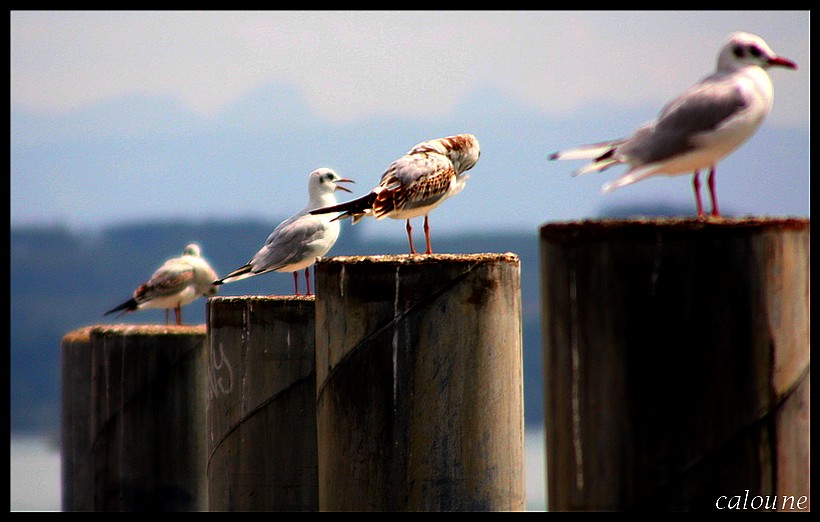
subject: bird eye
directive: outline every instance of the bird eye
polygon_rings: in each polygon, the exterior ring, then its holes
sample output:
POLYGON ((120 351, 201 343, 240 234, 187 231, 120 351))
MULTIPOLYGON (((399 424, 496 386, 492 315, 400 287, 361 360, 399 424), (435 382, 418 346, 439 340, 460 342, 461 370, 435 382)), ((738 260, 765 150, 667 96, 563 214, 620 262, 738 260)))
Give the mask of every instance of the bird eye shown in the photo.
POLYGON ((762 51, 756 46, 752 45, 749 49, 750 54, 755 57, 758 58, 762 56, 762 51))
POLYGON ((735 46, 733 49, 733 54, 738 58, 743 58, 745 53, 744 48, 741 46, 735 46))

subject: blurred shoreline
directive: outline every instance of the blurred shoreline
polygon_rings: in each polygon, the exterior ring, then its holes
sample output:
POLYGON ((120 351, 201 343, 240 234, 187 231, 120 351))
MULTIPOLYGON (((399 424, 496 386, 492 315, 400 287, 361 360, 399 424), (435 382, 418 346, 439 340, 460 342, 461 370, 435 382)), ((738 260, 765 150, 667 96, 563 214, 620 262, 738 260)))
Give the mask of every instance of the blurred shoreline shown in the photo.
MULTIPOLYGON (((18 435, 12 434, 10 440, 11 496, 11 511, 61 511, 61 461, 59 439, 52 435, 18 435)), ((525 434, 525 466, 527 505, 527 511, 545 511, 544 464, 544 435, 543 428, 527 430, 525 434)))

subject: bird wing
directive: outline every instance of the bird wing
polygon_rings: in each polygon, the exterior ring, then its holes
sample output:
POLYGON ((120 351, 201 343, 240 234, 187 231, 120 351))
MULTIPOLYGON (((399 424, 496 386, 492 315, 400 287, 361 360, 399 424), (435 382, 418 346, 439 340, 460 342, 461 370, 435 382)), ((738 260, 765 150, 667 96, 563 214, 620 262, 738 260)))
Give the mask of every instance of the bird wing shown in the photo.
POLYGON ((645 126, 635 133, 618 152, 625 157, 640 164, 655 163, 690 151, 698 147, 698 139, 703 133, 713 131, 725 124, 738 114, 748 108, 749 102, 743 91, 731 77, 713 77, 693 86, 687 91, 664 107, 654 125, 645 126))
POLYGON ((194 282, 195 276, 195 268, 189 263, 180 259, 172 259, 167 261, 159 268, 155 271, 149 280, 138 287, 134 293, 134 298, 139 304, 148 301, 159 298, 172 296, 181 292, 187 287, 194 282))
POLYGON ((290 264, 304 260, 307 256, 322 255, 320 244, 325 237, 325 232, 328 228, 327 219, 315 217, 308 214, 302 214, 281 222, 268 237, 264 246, 253 258, 249 263, 254 273, 259 274, 280 269, 290 264))
POLYGON ((406 155, 392 163, 385 172, 382 177, 373 206, 374 214, 377 218, 385 215, 394 210, 404 210, 431 205, 446 195, 456 174, 452 163, 446 156, 436 153, 420 153, 406 155))

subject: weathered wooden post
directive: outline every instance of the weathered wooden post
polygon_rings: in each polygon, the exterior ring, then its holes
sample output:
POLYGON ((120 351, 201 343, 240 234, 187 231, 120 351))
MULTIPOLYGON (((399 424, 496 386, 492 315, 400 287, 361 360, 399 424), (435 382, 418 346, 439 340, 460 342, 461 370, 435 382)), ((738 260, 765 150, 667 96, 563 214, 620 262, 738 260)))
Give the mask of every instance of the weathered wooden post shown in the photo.
POLYGON ((810 506, 809 425, 810 383, 810 246, 810 221, 797 219, 732 219, 710 220, 655 219, 651 220, 595 221, 547 224, 541 228, 542 299, 548 501, 550 510, 674 510, 759 509, 776 498, 778 510, 810 506), (739 498, 758 499, 739 505, 739 498))
POLYGON ((199 511, 207 508, 205 480, 205 421, 206 373, 205 326, 108 325, 91 327, 90 449, 93 497, 91 507, 94 511, 199 511))
POLYGON ((210 511, 314 511, 318 509, 316 438, 314 323, 315 301, 313 297, 245 297, 211 297, 208 306, 209 343, 209 387, 207 412, 208 436, 207 478, 210 511))
POLYGON ((319 467, 319 505, 321 510, 398 511, 521 510, 525 508, 523 445, 524 438, 520 280, 520 262, 515 254, 438 255, 322 258, 316 263, 316 325, 317 432, 319 467))
POLYGON ((91 392, 92 388, 91 367, 91 327, 85 327, 70 332, 63 336, 61 343, 61 506, 62 512, 85 511, 93 511, 93 504, 91 445, 91 392))

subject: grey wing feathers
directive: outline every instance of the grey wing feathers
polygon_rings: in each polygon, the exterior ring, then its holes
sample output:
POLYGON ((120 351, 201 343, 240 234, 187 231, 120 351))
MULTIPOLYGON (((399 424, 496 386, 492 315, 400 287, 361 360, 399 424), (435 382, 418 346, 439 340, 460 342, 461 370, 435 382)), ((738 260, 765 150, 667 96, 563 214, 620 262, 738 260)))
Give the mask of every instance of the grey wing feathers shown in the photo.
POLYGON ((744 109, 749 105, 742 92, 735 85, 724 82, 712 82, 698 86, 667 105, 661 113, 655 129, 683 132, 690 134, 712 130, 718 127, 731 116, 744 109))
POLYGON ((656 123, 639 129, 622 148, 619 152, 627 156, 638 159, 644 164, 654 163, 691 150, 697 146, 696 139, 702 133, 714 130, 734 114, 745 109, 749 105, 741 91, 727 82, 713 81, 694 87, 667 105, 662 111, 656 123))
POLYGON ((313 238, 318 237, 327 225, 321 220, 314 219, 310 220, 302 220, 296 224, 297 219, 289 219, 278 226, 269 236, 264 247, 249 263, 253 268, 253 273, 262 273, 278 269, 292 262, 300 260, 309 250, 309 246, 313 238))

